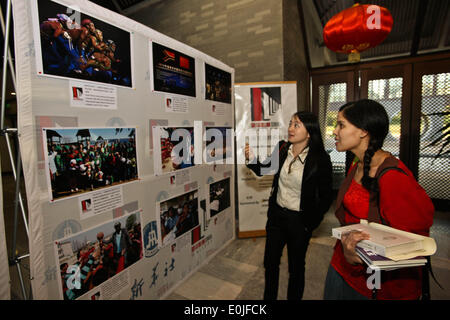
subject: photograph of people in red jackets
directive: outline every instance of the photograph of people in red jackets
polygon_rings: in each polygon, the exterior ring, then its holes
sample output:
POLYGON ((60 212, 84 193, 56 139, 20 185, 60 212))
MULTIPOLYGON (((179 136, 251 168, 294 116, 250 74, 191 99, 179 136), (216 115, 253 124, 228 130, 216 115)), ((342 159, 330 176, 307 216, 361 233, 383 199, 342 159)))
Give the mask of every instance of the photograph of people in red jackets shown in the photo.
MULTIPOLYGON (((339 109, 336 128, 333 132, 337 151, 350 151, 358 160, 351 165, 338 193, 335 213, 341 225, 359 223, 361 219, 382 223, 394 228, 422 235, 427 236, 433 223, 434 207, 431 200, 405 164, 390 153, 381 148, 389 130, 389 117, 384 107, 376 101, 364 99, 346 104, 339 109), (378 196, 378 211, 369 210, 374 200, 373 196, 378 196), (400 170, 390 169, 379 177, 382 169, 395 167, 400 170)), ((325 300, 402 299, 415 300, 421 298, 423 267, 413 267, 381 272, 381 280, 378 287, 370 288, 367 282, 369 275, 367 267, 355 252, 355 247, 359 241, 369 238, 366 234, 359 232, 352 232, 336 242, 326 279, 324 294, 325 300)))

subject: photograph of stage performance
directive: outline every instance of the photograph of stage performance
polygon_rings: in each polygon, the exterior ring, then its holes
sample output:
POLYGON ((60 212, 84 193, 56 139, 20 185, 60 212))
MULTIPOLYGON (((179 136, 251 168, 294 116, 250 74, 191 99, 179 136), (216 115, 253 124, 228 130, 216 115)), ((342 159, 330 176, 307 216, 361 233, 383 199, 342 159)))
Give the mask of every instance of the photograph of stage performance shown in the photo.
POLYGON ((133 87, 132 78, 131 51, 131 33, 108 23, 49 0, 38 0, 37 5, 37 13, 39 24, 33 27, 39 29, 39 37, 35 42, 40 44, 40 48, 36 47, 36 58, 38 64, 38 74, 86 80, 129 87, 133 87), (42 71, 39 67, 41 63, 42 71))

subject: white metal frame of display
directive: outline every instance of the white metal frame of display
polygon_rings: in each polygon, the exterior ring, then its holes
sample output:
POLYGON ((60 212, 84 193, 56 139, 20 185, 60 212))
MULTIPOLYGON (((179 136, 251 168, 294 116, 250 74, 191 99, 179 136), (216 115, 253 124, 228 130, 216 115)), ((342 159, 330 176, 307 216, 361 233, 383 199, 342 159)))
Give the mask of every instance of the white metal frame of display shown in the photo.
POLYGON ((23 299, 26 300, 30 298, 27 294, 22 276, 21 261, 29 256, 29 254, 20 255, 16 248, 17 241, 18 221, 18 215, 19 205, 21 210, 28 239, 29 234, 28 223, 20 191, 20 179, 22 170, 19 145, 18 140, 18 128, 5 128, 5 121, 6 95, 6 86, 8 71, 8 65, 14 88, 17 88, 16 83, 15 70, 9 45, 9 39, 11 20, 11 6, 12 8, 11 0, 7 0, 6 15, 6 24, 3 16, 3 12, 0 6, 1 25, 4 38, 3 66, 2 73, 2 85, 0 135, 5 137, 5 139, 11 164, 13 174, 16 184, 14 206, 14 220, 11 256, 9 259, 9 264, 16 266, 18 273, 23 299), (15 145, 17 149, 16 164, 15 163, 10 140, 13 136, 15 138, 17 143, 15 145))

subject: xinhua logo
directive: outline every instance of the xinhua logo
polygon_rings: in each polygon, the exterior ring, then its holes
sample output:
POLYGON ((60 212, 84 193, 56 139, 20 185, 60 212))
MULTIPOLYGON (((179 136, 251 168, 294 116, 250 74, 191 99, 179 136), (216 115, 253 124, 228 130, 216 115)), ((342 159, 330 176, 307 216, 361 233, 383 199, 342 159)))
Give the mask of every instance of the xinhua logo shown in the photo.
POLYGON ((157 253, 158 251, 158 242, 157 225, 156 221, 152 221, 145 226, 143 230, 144 243, 144 247, 145 257, 151 257, 157 253))

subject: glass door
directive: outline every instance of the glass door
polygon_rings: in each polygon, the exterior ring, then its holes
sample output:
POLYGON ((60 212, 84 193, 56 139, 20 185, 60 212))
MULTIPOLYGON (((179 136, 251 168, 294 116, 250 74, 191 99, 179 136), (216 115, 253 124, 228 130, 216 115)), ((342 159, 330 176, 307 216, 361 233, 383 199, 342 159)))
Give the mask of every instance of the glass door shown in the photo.
POLYGON ((338 109, 348 101, 352 100, 354 95, 354 72, 345 72, 333 75, 328 74, 324 75, 312 75, 312 100, 313 112, 318 116, 326 151, 330 154, 333 167, 333 189, 338 189, 345 176, 346 170, 346 152, 337 152, 335 148, 335 142, 333 133, 336 123, 338 109))
POLYGON ((312 110, 319 118, 326 148, 332 159, 334 175, 334 189, 338 188, 353 157, 350 153, 341 153, 336 151, 332 134, 335 124, 338 109, 344 103, 364 98, 376 100, 384 106, 389 116, 390 121, 389 132, 384 144, 383 148, 402 160, 413 173, 418 181, 434 201, 436 208, 448 208, 450 201, 450 144, 450 62, 448 54, 431 58, 404 59, 400 61, 392 60, 379 63, 371 63, 328 69, 323 68, 311 71, 311 81, 312 87, 311 96, 312 110))
POLYGON ((409 99, 408 76, 410 69, 410 65, 399 67, 388 67, 365 70, 361 70, 361 98, 366 98, 374 100, 384 106, 389 117, 390 121, 388 134, 384 142, 383 149, 388 151, 408 164, 407 152, 402 152, 406 149, 407 142, 402 134, 407 132, 409 128, 410 111, 409 110, 409 99))
POLYGON ((415 143, 419 145, 413 149, 418 150, 416 159, 417 166, 417 178, 419 182, 431 198, 447 201, 447 203, 450 199, 450 88, 450 69, 449 64, 439 63, 424 63, 417 66, 415 70, 415 98, 419 103, 420 108, 413 114, 413 121, 416 125, 419 136, 415 143))

